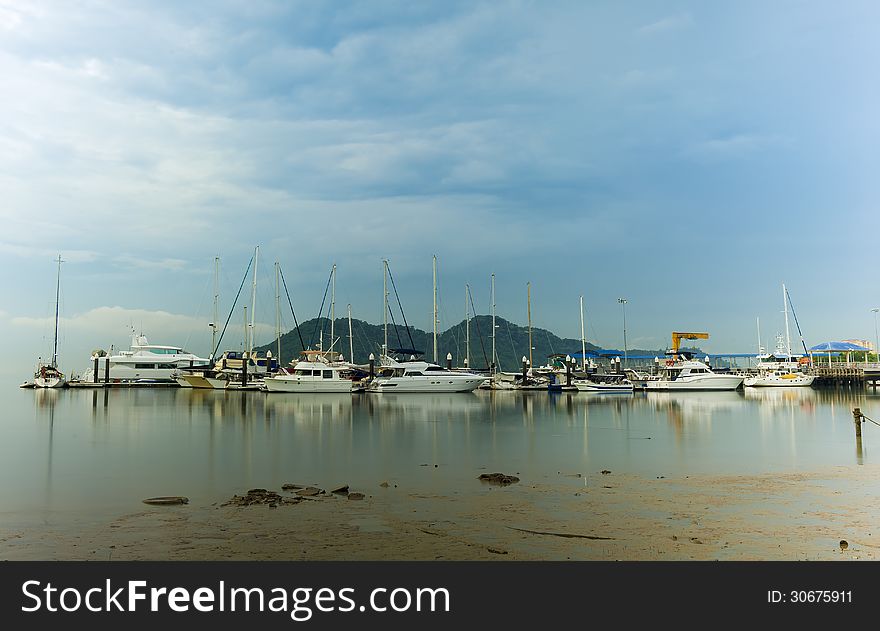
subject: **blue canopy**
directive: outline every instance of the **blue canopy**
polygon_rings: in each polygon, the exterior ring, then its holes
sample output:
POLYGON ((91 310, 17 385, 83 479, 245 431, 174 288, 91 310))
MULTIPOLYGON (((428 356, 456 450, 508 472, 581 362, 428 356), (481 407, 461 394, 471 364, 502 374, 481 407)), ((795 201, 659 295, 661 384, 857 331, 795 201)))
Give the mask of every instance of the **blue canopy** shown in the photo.
POLYGON ((855 351, 860 352, 865 351, 869 351, 870 349, 859 345, 848 342, 830 341, 829 342, 825 342, 812 347, 808 350, 815 352, 828 352, 855 351))

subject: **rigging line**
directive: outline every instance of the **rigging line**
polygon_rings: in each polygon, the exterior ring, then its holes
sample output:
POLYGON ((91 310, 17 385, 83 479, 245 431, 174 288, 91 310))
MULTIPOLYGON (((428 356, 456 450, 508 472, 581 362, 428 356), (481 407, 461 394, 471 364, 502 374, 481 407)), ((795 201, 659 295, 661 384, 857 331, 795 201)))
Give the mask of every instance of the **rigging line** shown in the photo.
POLYGON ((297 320, 290 296, 288 290, 281 266, 279 263, 279 272, 293 317, 299 339, 300 339, 302 350, 306 350, 306 346, 303 339, 299 324, 297 320))
MULTIPOLYGON (((479 325, 477 316, 474 305, 472 292, 469 292, 470 303, 471 305, 471 309, 474 314, 474 321, 476 325, 477 333, 478 338, 480 342, 480 345, 484 360, 486 363, 486 370, 491 370, 491 365, 488 359, 483 342, 483 340, 479 325)), ((492 335, 496 334, 493 330, 492 335)), ((470 369, 470 366, 467 367, 470 369)))
POLYGON ((510 330, 509 321, 505 320, 508 337, 510 342, 513 355, 515 361, 517 361, 517 354, 510 330))
POLYGON ((238 298, 240 297, 243 287, 254 259, 254 257, 252 256, 246 269, 240 285, 239 289, 220 336, 217 342, 217 346, 213 350, 211 357, 212 361, 216 357, 216 353, 219 348, 228 325, 236 306, 238 298))
POLYGON ((394 289, 395 295, 397 300, 410 342, 412 350, 416 348, 415 347, 409 327, 409 326, 406 320, 404 311, 403 311, 398 292, 397 292, 392 273, 391 272, 390 267, 388 267, 389 278, 391 279, 392 287, 394 289))
POLYGON ((809 355, 809 351, 808 351, 800 328, 788 290, 786 289, 786 293, 790 307, 791 307, 793 317, 795 320, 798 331, 805 353, 805 355, 809 355))
MULTIPOLYGON (((399 330, 397 325, 392 311, 389 304, 388 308, 388 312, 391 317, 392 322, 395 333, 398 340, 398 348, 404 348, 399 334, 399 330)), ((390 349, 385 348, 384 351, 387 355, 390 349)), ((411 345, 411 349, 414 350, 414 345, 411 345)))
POLYGON ((323 337, 323 323, 321 320, 324 306, 326 299, 330 286, 332 279, 333 273, 332 268, 327 283, 322 301, 318 315, 313 328, 313 333, 311 341, 310 339, 310 344, 314 344, 314 339, 316 331, 317 333, 318 324, 321 324, 321 337, 323 337))

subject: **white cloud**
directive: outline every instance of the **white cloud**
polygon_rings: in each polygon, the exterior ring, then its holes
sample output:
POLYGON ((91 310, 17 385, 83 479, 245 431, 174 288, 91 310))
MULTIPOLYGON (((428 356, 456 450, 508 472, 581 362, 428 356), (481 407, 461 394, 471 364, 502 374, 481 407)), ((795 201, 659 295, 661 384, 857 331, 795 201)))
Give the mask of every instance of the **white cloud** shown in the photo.
POLYGON ((702 160, 713 160, 738 158, 775 147, 783 144, 787 141, 783 137, 776 135, 744 134, 735 134, 696 142, 685 148, 684 154, 702 160))

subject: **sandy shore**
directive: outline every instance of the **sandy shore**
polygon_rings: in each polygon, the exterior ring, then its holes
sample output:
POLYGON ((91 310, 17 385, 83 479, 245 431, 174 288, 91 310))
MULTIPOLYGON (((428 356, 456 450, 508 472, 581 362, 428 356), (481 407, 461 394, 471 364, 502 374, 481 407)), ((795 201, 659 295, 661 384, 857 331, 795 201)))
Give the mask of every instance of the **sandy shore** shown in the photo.
POLYGON ((880 557, 880 501, 880 466, 854 466, 799 473, 746 476, 707 476, 653 479, 620 473, 560 474, 559 484, 531 484, 526 480, 506 487, 488 486, 474 479, 475 488, 434 495, 401 488, 354 489, 367 495, 360 501, 330 494, 293 505, 240 507, 215 505, 152 506, 88 527, 39 526, 0 533, 0 558, 7 560, 433 560, 871 560, 880 557))

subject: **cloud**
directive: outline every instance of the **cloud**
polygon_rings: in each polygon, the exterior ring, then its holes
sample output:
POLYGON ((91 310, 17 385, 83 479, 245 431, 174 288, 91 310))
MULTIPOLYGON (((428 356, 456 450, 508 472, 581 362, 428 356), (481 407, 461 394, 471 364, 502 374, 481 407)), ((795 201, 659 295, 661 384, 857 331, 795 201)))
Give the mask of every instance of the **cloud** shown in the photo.
POLYGON ((741 158, 785 144, 786 140, 782 136, 770 134, 766 135, 756 134, 736 134, 725 136, 698 141, 685 148, 683 154, 702 160, 717 160, 741 158))
POLYGON ((683 29, 692 27, 695 23, 689 12, 684 12, 671 16, 669 16, 638 28, 637 32, 644 35, 649 35, 683 29))

